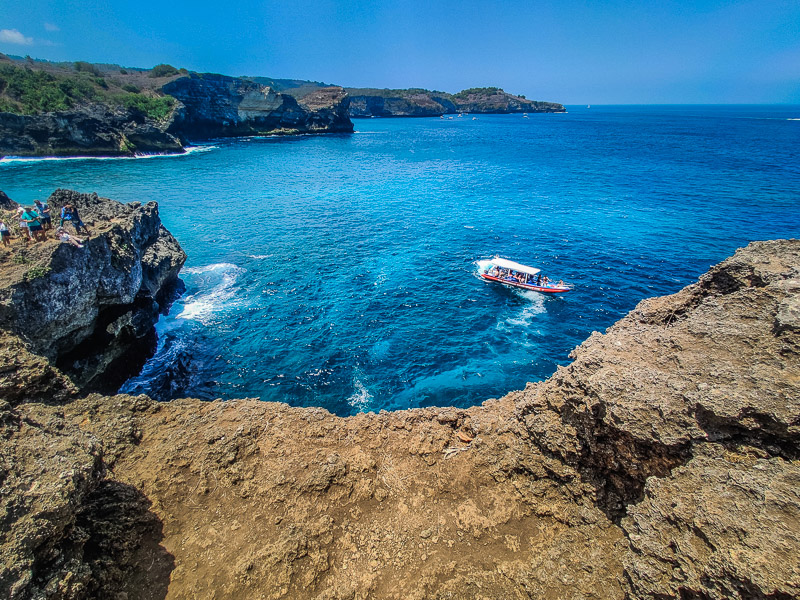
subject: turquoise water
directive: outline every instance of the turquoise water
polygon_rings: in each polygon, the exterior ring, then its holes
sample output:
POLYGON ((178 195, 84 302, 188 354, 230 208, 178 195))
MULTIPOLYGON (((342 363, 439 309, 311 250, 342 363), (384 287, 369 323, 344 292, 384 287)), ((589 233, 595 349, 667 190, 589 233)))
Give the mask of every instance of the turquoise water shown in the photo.
POLYGON ((751 240, 799 236, 800 216, 800 106, 642 107, 569 107, 569 114, 487 116, 446 119, 376 119, 356 121, 355 135, 219 141, 186 156, 120 160, 0 161, 0 187, 16 200, 27 202, 63 186, 123 200, 158 200, 163 221, 190 255, 182 276, 188 289, 158 326, 160 338, 157 355, 123 389, 163 397, 256 397, 299 405, 319 405, 339 414, 432 405, 472 405, 549 376, 592 331, 606 329, 645 297, 675 292, 751 240), (576 290, 559 298, 514 291, 479 280, 475 262, 496 254, 541 268, 552 277, 573 283, 576 290))

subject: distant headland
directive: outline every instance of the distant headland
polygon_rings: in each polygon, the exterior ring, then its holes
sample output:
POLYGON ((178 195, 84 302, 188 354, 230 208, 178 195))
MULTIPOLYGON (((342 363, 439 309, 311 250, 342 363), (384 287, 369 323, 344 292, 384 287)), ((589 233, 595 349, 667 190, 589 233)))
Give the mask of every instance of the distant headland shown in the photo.
POLYGON ((181 153, 191 143, 221 137, 284 135, 353 132, 351 117, 431 117, 459 113, 480 113, 565 112, 562 104, 528 100, 495 87, 471 88, 454 94, 420 89, 389 89, 349 88, 317 82, 261 77, 235 77, 217 74, 192 72, 165 64, 146 69, 82 62, 59 63, 0 54, 0 156, 109 156, 148 153, 181 153))

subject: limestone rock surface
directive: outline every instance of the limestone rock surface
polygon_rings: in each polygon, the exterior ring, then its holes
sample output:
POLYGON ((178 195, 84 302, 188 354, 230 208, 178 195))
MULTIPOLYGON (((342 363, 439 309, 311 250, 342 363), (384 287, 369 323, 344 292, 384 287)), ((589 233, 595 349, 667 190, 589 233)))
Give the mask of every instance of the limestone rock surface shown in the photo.
MULTIPOLYGON (((338 418, 319 408, 297 408, 252 399, 206 402, 190 399, 159 403, 145 397, 67 394, 60 405, 49 400, 59 380, 25 353, 17 369, 32 365, 30 394, 0 405, 0 504, 3 527, 0 593, 13 598, 89 598, 115 590, 118 598, 425 599, 502 599, 555 598, 680 600, 800 598, 800 411, 797 405, 800 364, 800 330, 796 325, 800 240, 752 243, 675 295, 645 301, 604 334, 595 334, 573 353, 574 362, 549 379, 470 409, 432 408, 338 418), (48 505, 42 503, 40 479, 46 486, 48 505), (53 376, 51 388, 36 382, 53 376), (64 464, 74 475, 61 477, 64 464)), ((0 378, 0 391, 20 386, 0 378)))
POLYGON ((352 132, 353 128, 347 113, 349 99, 340 88, 322 88, 303 104, 288 94, 277 93, 271 88, 247 79, 221 75, 192 73, 187 76, 170 81, 161 90, 179 100, 182 105, 176 111, 170 131, 193 140, 198 140, 219 137, 297 133, 352 132))
POLYGON ((92 194, 81 194, 68 190, 56 190, 48 200, 56 225, 61 207, 69 201, 75 206, 93 234, 82 249, 54 240, 22 247, 16 241, 10 254, 4 255, 2 276, 0 280, 0 326, 18 335, 27 341, 32 352, 43 356, 67 372, 83 388, 116 390, 129 372, 125 369, 109 370, 131 360, 139 362, 155 342, 153 326, 161 309, 168 305, 179 282, 177 274, 187 258, 174 237, 161 225, 156 202, 123 204, 92 194))
POLYGON ((183 152, 183 146, 180 138, 166 131, 167 123, 155 122, 138 111, 93 104, 69 110, 35 115, 18 115, 0 112, 0 155, 35 155, 52 156, 67 155, 98 155, 102 156, 129 155, 136 153, 170 153, 183 152))

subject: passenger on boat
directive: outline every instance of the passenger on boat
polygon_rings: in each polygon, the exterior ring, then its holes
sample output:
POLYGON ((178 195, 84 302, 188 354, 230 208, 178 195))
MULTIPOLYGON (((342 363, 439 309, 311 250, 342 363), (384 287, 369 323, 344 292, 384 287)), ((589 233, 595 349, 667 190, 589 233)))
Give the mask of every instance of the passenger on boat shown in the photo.
POLYGON ((536 285, 539 286, 541 285, 542 276, 540 272, 537 276, 536 285))
POLYGON ((564 287, 564 283, 563 280, 559 280, 558 285, 557 283, 558 287, 564 287))

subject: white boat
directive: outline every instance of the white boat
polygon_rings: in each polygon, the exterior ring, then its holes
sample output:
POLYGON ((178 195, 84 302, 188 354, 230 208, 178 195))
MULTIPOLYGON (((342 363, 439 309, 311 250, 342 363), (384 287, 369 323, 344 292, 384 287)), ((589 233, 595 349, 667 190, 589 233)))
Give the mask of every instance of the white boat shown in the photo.
POLYGON ((542 275, 540 269, 501 258, 496 257, 488 262, 484 270, 480 275, 484 280, 496 282, 512 287, 544 293, 563 293, 571 291, 572 287, 560 281, 556 283, 550 282, 548 277, 542 275))

